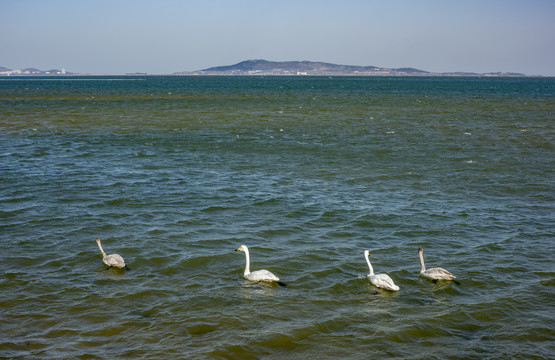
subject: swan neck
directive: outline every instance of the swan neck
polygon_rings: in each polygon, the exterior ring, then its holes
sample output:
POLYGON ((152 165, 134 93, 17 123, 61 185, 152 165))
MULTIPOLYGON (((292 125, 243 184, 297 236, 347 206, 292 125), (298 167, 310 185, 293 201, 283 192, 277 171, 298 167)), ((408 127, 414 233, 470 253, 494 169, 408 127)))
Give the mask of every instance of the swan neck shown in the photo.
POLYGON ((106 254, 103 249, 99 240, 97 240, 97 243, 100 250, 104 258, 105 256, 106 258, 106 254))
POLYGON ((250 259, 249 252, 248 248, 244 247, 243 251, 245 252, 246 258, 246 264, 244 272, 244 276, 247 276, 250 272, 250 259))
POLYGON ((420 262, 421 264, 421 268, 420 272, 422 273, 426 271, 426 270, 423 257, 423 252, 421 251, 419 251, 420 262))
POLYGON ((374 274, 373 268, 370 262, 368 254, 365 254, 365 258, 369 268, 369 276, 374 274))

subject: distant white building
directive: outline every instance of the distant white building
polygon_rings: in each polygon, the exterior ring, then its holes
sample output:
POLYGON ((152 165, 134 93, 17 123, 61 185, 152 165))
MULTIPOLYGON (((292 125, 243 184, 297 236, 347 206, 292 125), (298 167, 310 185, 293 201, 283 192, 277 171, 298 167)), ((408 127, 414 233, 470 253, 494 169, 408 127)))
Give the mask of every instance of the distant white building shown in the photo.
POLYGON ((20 70, 8 70, 0 72, 0 75, 4 76, 5 75, 9 76, 13 75, 17 75, 22 74, 22 71, 20 70))

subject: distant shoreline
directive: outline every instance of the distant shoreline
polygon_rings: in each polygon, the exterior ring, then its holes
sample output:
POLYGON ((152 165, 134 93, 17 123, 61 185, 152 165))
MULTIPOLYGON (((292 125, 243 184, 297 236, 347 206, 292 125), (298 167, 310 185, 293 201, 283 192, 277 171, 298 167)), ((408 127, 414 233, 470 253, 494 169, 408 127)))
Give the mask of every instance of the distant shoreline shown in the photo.
MULTIPOLYGON (((27 75, 18 77, 10 76, 0 76, 0 81, 5 81, 9 80, 16 81, 26 81, 30 80, 35 81, 143 81, 147 79, 136 78, 132 78, 130 75, 129 78, 106 78, 112 75, 109 75, 66 75, 54 76, 48 77, 36 75, 27 75), (98 78, 103 77, 105 78, 98 78)), ((113 75, 120 77, 125 75, 113 75)))
POLYGON ((306 61, 286 61, 246 60, 233 65, 213 67, 207 69, 190 72, 183 72, 173 73, 176 75, 227 75, 250 76, 318 76, 380 76, 384 77, 391 76, 434 76, 457 77, 463 76, 472 77, 528 77, 529 75, 520 73, 506 72, 492 72, 484 73, 462 72, 442 72, 444 73, 431 72, 409 67, 397 68, 388 68, 373 66, 339 65, 330 63, 306 61))
POLYGON ((218 66, 196 71, 184 71, 165 74, 152 74, 140 72, 109 75, 105 74, 74 73, 56 69, 45 71, 34 68, 29 68, 18 70, 13 70, 0 66, 0 78, 59 77, 80 77, 84 76, 97 77, 111 77, 116 76, 121 77, 170 76, 295 76, 301 77, 306 76, 333 76, 356 77, 412 77, 416 76, 429 77, 546 77, 555 77, 544 75, 532 75, 510 72, 496 72, 480 73, 455 71, 451 72, 431 72, 410 67, 398 68, 388 68, 373 66, 343 65, 322 62, 302 61, 281 61, 253 60, 246 60, 233 65, 218 66))
POLYGON ((361 78, 398 78, 421 77, 453 78, 457 77, 461 78, 465 77, 472 78, 553 78, 555 76, 533 75, 528 75, 524 74, 520 75, 492 75, 478 74, 474 75, 470 74, 466 75, 452 75, 437 73, 433 73, 428 75, 360 75, 338 74, 318 74, 302 75, 264 74, 180 74, 158 75, 153 74, 148 76, 173 76, 180 77, 178 76, 187 77, 294 77, 298 78, 321 77, 332 77, 361 78))
POLYGON ((428 75, 350 75, 338 74, 306 75, 261 74, 154 74, 132 75, 124 75, 120 74, 112 75, 81 74, 69 75, 20 75, 16 76, 0 75, 0 81, 74 81, 84 81, 88 80, 95 81, 136 81, 145 80, 149 77, 245 77, 279 77, 302 78, 334 77, 338 78, 342 77, 347 78, 408 78, 412 77, 445 78, 542 78, 555 78, 555 76, 533 75, 484 75, 480 74, 474 75, 452 75, 432 73, 428 75))

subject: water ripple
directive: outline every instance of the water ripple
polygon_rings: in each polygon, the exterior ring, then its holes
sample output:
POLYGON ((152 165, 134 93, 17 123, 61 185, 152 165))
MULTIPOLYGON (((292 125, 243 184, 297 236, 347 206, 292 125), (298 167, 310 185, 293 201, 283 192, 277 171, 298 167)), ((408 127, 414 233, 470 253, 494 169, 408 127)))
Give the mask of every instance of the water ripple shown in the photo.
POLYGON ((63 85, 0 81, 0 140, 0 244, 4 250, 0 261, 4 275, 0 280, 1 358, 12 358, 119 358, 379 358, 417 359, 472 358, 550 358, 555 334, 552 328, 555 269, 553 265, 553 140, 553 79, 319 78, 212 78, 150 77, 139 82, 76 81, 63 85), (251 248, 251 270, 266 269, 276 273, 288 287, 244 281, 245 255, 234 251, 243 243, 251 248), (419 279, 418 247, 424 247, 427 267, 441 266, 456 274, 459 284, 419 279), (393 293, 375 287, 367 280, 368 268, 361 251, 371 249, 374 270, 389 274, 402 289, 393 293), (100 236, 106 251, 124 256, 129 270, 107 269, 95 241, 100 236))

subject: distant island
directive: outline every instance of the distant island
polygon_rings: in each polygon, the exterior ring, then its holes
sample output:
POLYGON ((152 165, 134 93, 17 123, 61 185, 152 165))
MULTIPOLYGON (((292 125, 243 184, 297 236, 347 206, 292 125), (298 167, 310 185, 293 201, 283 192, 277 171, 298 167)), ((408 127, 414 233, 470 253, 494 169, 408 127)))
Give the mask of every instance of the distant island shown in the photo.
POLYGON ((213 67, 202 70, 187 72, 178 72, 173 75, 272 75, 277 76, 292 75, 299 76, 303 75, 324 76, 394 76, 492 76, 503 77, 510 76, 521 77, 527 75, 519 73, 496 72, 490 73, 455 72, 439 73, 430 72, 409 67, 405 68, 387 68, 372 66, 364 66, 342 65, 321 62, 301 61, 287 61, 281 62, 262 60, 246 60, 233 65, 213 67))
POLYGON ((67 72, 64 68, 60 69, 54 69, 45 71, 34 68, 16 69, 11 69, 0 66, 0 76, 44 76, 53 75, 57 76, 62 75, 74 75, 73 73, 67 72))
MULTIPOLYGON (((176 72, 170 75, 186 75, 193 76, 197 75, 270 76, 395 76, 472 76, 495 77, 525 77, 530 76, 522 73, 502 72, 481 73, 465 72, 446 72, 442 73, 430 72, 410 67, 402 68, 389 68, 370 66, 341 65, 323 62, 301 61, 286 61, 246 60, 233 65, 220 66, 208 68, 203 70, 176 72)), ((68 76, 83 75, 94 76, 94 74, 84 74, 68 72, 64 69, 40 70, 35 68, 11 69, 0 66, 0 76, 68 76)), ((144 76, 149 74, 142 72, 124 74, 124 76, 144 76)))

